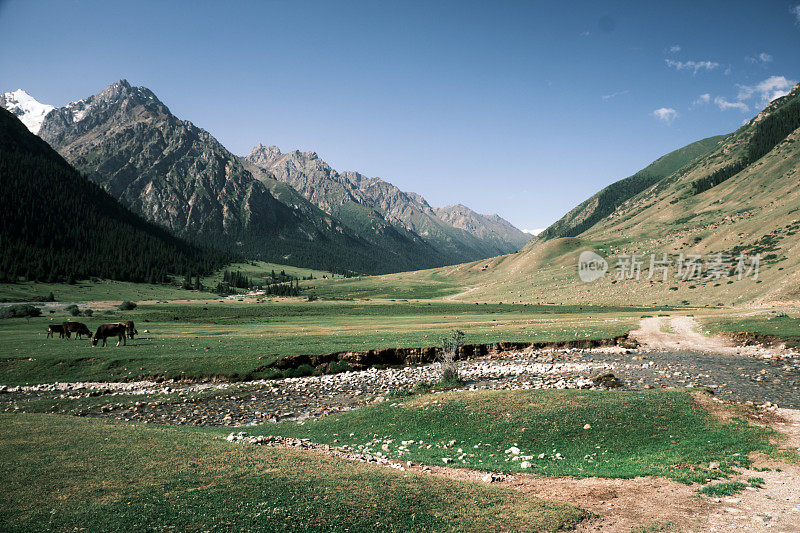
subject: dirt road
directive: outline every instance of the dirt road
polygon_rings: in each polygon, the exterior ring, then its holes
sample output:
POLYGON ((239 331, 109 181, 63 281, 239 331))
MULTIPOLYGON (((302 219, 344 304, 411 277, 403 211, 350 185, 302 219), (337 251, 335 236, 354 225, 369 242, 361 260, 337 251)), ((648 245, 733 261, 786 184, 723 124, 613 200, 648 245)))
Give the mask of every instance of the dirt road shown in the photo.
POLYGON ((677 317, 653 317, 642 319, 639 329, 631 332, 630 337, 637 341, 645 350, 654 351, 690 351, 736 355, 758 355, 773 352, 782 352, 777 348, 765 348, 758 346, 736 346, 726 337, 719 335, 712 335, 704 331, 702 327, 693 316, 679 316, 677 317))

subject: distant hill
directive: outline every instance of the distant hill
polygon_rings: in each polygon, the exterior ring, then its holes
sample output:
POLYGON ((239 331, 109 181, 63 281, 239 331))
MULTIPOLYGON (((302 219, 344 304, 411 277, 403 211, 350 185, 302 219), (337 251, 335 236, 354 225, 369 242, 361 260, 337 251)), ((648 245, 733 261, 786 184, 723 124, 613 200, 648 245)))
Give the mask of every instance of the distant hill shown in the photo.
POLYGON ((722 135, 707 138, 690 144, 663 156, 635 174, 609 185, 571 210, 566 215, 546 229, 540 234, 538 240, 542 241, 560 237, 573 237, 585 231, 610 214, 626 201, 674 173, 682 167, 715 149, 727 136, 722 135))
POLYGON ((93 276, 118 280, 155 282, 165 280, 168 274, 207 274, 236 258, 230 254, 193 245, 146 221, 119 204, 117 200, 81 175, 45 142, 30 132, 26 125, 5 109, 0 110, 0 281, 14 281, 21 277, 29 280, 48 281, 65 281, 93 276))

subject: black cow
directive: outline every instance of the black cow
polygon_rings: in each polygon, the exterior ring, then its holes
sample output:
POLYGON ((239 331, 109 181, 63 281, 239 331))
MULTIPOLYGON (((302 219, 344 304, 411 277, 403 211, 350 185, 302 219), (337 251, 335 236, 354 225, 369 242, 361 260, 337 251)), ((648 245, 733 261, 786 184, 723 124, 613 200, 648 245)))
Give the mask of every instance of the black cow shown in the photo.
POLYGON ((69 338, 70 334, 69 330, 68 330, 61 324, 50 324, 48 327, 47 337, 54 337, 54 333, 58 333, 60 338, 69 338))
POLYGON ((64 331, 68 333, 75 333, 77 339, 82 339, 83 334, 87 336, 87 337, 91 337, 91 332, 88 328, 84 323, 69 321, 65 321, 63 324, 64 331))
POLYGON ((110 323, 100 325, 91 340, 91 345, 96 346, 101 339, 102 341, 102 346, 106 346, 106 339, 109 337, 118 337, 117 347, 121 342, 126 345, 126 327, 124 323, 110 323))

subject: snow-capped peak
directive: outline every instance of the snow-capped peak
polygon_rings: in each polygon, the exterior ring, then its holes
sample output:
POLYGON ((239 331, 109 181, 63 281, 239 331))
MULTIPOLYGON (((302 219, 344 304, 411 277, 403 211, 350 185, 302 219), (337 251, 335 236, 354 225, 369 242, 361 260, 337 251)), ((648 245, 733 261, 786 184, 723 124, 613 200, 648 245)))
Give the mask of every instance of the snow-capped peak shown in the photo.
POLYGON ((0 95, 0 105, 18 117, 29 130, 34 134, 38 134, 45 116, 54 109, 54 106, 40 103, 23 90, 18 88, 18 90, 0 95))

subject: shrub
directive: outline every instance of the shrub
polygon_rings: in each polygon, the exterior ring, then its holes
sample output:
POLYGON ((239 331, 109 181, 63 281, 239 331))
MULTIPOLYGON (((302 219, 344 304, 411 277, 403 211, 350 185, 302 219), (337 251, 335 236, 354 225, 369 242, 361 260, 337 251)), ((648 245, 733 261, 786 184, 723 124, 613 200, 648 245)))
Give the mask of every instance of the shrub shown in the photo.
POLYGON ((710 484, 703 487, 700 491, 701 494, 712 496, 730 496, 742 492, 746 487, 745 483, 738 482, 726 482, 710 484))
POLYGON ((285 377, 289 378, 292 377, 302 377, 309 376, 313 375, 317 373, 316 369, 312 366, 307 364, 303 364, 293 369, 287 369, 284 373, 285 377))
POLYGON ((41 310, 35 306, 27 304, 16 304, 0 309, 0 318, 24 318, 37 317, 41 315, 41 310))
POLYGON ((65 306, 65 311, 71 315, 71 316, 76 317, 81 315, 81 312, 79 308, 76 304, 72 304, 66 307, 65 306))
POLYGON ((119 309, 125 311, 129 311, 134 309, 138 306, 135 302, 129 301, 125 300, 127 301, 123 301, 119 306, 119 309))
POLYGON ((457 355, 464 341, 464 333, 460 330, 454 329, 442 340, 442 351, 437 358, 440 364, 440 381, 443 383, 457 383, 461 382, 458 370, 458 366, 456 361, 457 355))
POLYGON ((327 373, 332 374, 344 372, 352 370, 351 365, 345 361, 335 361, 329 364, 327 369, 327 373))
POLYGON ((88 317, 92 317, 93 315, 93 310, 88 308, 83 311, 84 316, 88 317))

